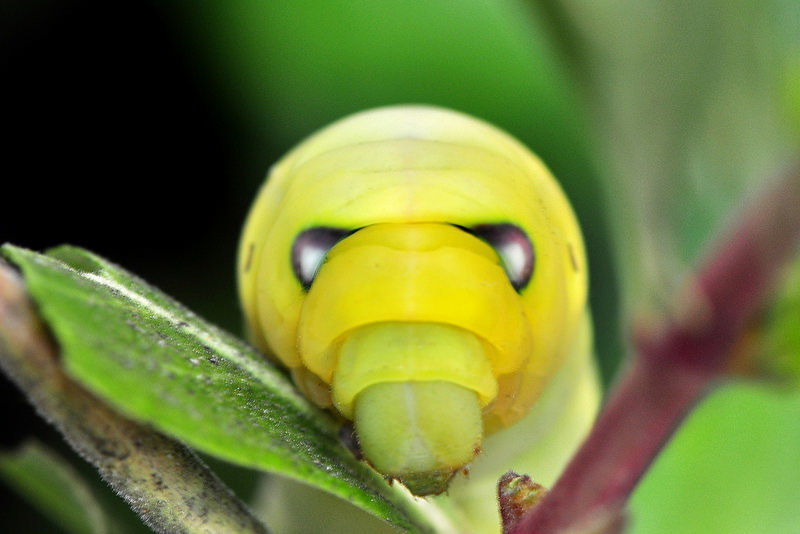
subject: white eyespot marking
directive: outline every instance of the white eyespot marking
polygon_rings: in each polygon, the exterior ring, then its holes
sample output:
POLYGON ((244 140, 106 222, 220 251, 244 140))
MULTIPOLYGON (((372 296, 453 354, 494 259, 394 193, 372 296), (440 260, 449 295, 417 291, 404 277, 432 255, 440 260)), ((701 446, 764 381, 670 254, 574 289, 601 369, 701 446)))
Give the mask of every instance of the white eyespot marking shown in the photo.
POLYGON ((496 252, 513 287, 518 291, 522 289, 530 282, 535 266, 535 252, 531 241, 522 229, 512 224, 502 223, 500 224, 481 224, 468 229, 472 234, 488 243, 496 252))
POLYGON ((291 254, 291 261, 294 274, 306 290, 310 287, 331 248, 351 232, 337 228, 321 227, 316 227, 301 232, 294 241, 291 254))

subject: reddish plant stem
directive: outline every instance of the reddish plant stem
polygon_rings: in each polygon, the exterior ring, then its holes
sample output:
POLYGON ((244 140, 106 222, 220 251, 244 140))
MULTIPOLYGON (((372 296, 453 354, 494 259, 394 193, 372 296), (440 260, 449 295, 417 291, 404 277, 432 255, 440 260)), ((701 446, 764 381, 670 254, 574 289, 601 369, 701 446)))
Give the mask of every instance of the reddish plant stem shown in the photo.
POLYGON ((643 360, 634 363, 618 385, 614 395, 606 406, 589 439, 572 460, 559 482, 534 510, 523 518, 512 532, 516 534, 557 532, 567 527, 588 524, 597 516, 604 521, 606 516, 620 512, 628 496, 657 453, 669 438, 675 427, 706 390, 709 381, 707 376, 690 373, 664 372, 643 360))
POLYGON ((640 330, 636 335, 637 355, 616 387, 589 436, 551 491, 509 531, 514 534, 559 532, 567 529, 612 524, 641 477, 688 412, 707 391, 731 370, 733 349, 743 331, 755 318, 786 263, 797 254, 800 241, 800 169, 794 168, 738 220, 738 222, 702 264, 687 286, 691 302, 660 323, 640 330))

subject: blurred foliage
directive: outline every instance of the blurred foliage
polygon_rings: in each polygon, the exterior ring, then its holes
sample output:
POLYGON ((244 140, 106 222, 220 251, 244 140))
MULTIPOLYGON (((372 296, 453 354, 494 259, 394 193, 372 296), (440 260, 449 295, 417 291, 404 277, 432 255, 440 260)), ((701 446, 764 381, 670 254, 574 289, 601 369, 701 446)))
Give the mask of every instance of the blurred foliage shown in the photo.
MULTIPOLYGON (((450 106, 486 119, 516 135, 546 161, 571 197, 585 230, 592 271, 592 300, 602 369, 608 381, 622 356, 618 318, 660 312, 721 224, 797 152, 800 133, 800 4, 794 0, 685 2, 634 1, 600 2, 445 1, 325 2, 213 2, 209 0, 104 4, 96 1, 10 0, 2 6, 3 110, 13 141, 4 148, 0 173, 18 178, 20 202, 0 213, 0 239, 39 249, 65 240, 91 248, 159 286, 213 321, 235 330, 239 324, 233 281, 235 249, 239 226, 267 167, 299 139, 341 115, 376 105, 418 101, 450 106)), ((633 499, 634 531, 707 532, 800 531, 800 515, 791 506, 773 507, 800 491, 799 439, 796 394, 732 385, 703 405, 666 451, 633 499)))
POLYGON ((81 479, 79 474, 65 461, 32 440, 15 451, 0 454, 0 471, 4 480, 13 486, 54 523, 59 525, 65 530, 74 534, 102 532, 108 532, 108 522, 87 484, 81 479))
POLYGON ((764 2, 738 0, 731 2, 620 2, 599 4, 587 1, 570 3, 571 15, 587 44, 587 65, 599 160, 604 167, 604 180, 616 239, 623 293, 627 316, 664 305, 720 226, 768 179, 796 158, 800 130, 793 128, 790 117, 797 114, 798 102, 790 92, 793 67, 800 51, 800 7, 795 1, 775 0, 764 2))
POLYGON ((713 394, 692 413, 680 432, 658 459, 636 491, 631 503, 630 532, 634 534, 747 533, 793 534, 800 530, 800 516, 796 504, 799 487, 800 465, 800 441, 798 429, 798 415, 800 411, 800 396, 762 385, 739 384, 725 386, 713 394))
POLYGON ((757 341, 755 349, 757 353, 756 363, 761 366, 766 374, 787 386, 796 388, 800 387, 800 318, 800 258, 788 268, 778 288, 775 301, 768 309, 763 320, 763 333, 757 341))
MULTIPOLYGON (((783 0, 760 2, 738 0, 730 2, 661 2, 570 3, 570 19, 578 26, 586 44, 584 62, 588 69, 590 99, 617 249, 624 317, 663 312, 690 269, 732 214, 798 155, 799 135, 796 62, 800 51, 800 4, 783 0)), ((800 393, 732 383, 705 401, 677 434, 637 490, 632 501, 632 531, 645 533, 736 532, 798 532, 800 517, 790 503, 800 490, 800 393)), ((797 300, 769 318, 774 326, 791 319, 797 312, 797 300)), ((800 355, 800 344, 782 348, 800 355)))

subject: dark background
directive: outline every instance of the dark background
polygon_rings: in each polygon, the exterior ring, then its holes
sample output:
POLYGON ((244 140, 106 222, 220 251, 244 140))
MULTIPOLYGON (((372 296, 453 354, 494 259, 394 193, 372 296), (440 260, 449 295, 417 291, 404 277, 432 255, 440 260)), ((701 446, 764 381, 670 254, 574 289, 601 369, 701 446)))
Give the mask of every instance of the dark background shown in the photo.
MULTIPOLYGON (((40 251, 65 242, 93 250, 139 275, 225 328, 238 333, 240 327, 235 292, 234 261, 239 229, 251 199, 237 184, 242 170, 234 155, 241 129, 227 118, 212 94, 188 65, 161 13, 148 2, 12 2, 0 5, 0 112, 4 140, 0 145, 0 240, 40 251)), ((0 445, 9 448, 33 433, 69 458, 74 455, 57 434, 32 409, 10 381, 0 373, 0 402, 4 414, 0 445)), ((0 529, 9 532, 50 532, 55 527, 4 485, 0 483, 0 529)), ((275 155, 267 148, 260 166, 264 169, 275 155)), ((124 504, 116 509, 122 519, 132 515, 124 504)), ((78 462, 89 478, 97 478, 92 469, 78 462)))
MULTIPOLYGON (((241 174, 232 151, 242 133, 228 119, 209 90, 189 67, 162 15, 146 2, 88 2, 53 2, 11 3, 12 13, 2 16, 2 77, 1 94, 4 140, 0 161, 5 201, 0 212, 0 235, 3 240, 39 251, 65 242, 91 249, 147 279, 231 328, 235 314, 233 262, 240 225, 250 200, 235 187, 241 174), (215 303, 204 305, 210 295, 215 303)), ((266 149, 262 165, 265 169, 272 155, 266 149)))

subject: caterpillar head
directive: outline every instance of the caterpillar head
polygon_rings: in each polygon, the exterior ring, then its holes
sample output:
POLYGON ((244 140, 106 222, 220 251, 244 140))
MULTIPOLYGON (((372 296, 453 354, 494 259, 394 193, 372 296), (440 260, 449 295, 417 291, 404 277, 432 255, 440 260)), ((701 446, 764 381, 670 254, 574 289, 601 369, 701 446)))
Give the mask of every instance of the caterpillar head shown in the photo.
POLYGON ((296 383, 312 400, 353 421, 365 458, 382 474, 402 481, 417 495, 444 492, 451 477, 476 456, 484 435, 515 422, 526 413, 562 359, 585 303, 586 277, 581 236, 569 205, 547 169, 519 143, 491 126, 456 112, 424 107, 395 107, 366 112, 341 121, 306 140, 273 168, 248 217, 240 247, 239 290, 253 342, 290 369, 296 383))

